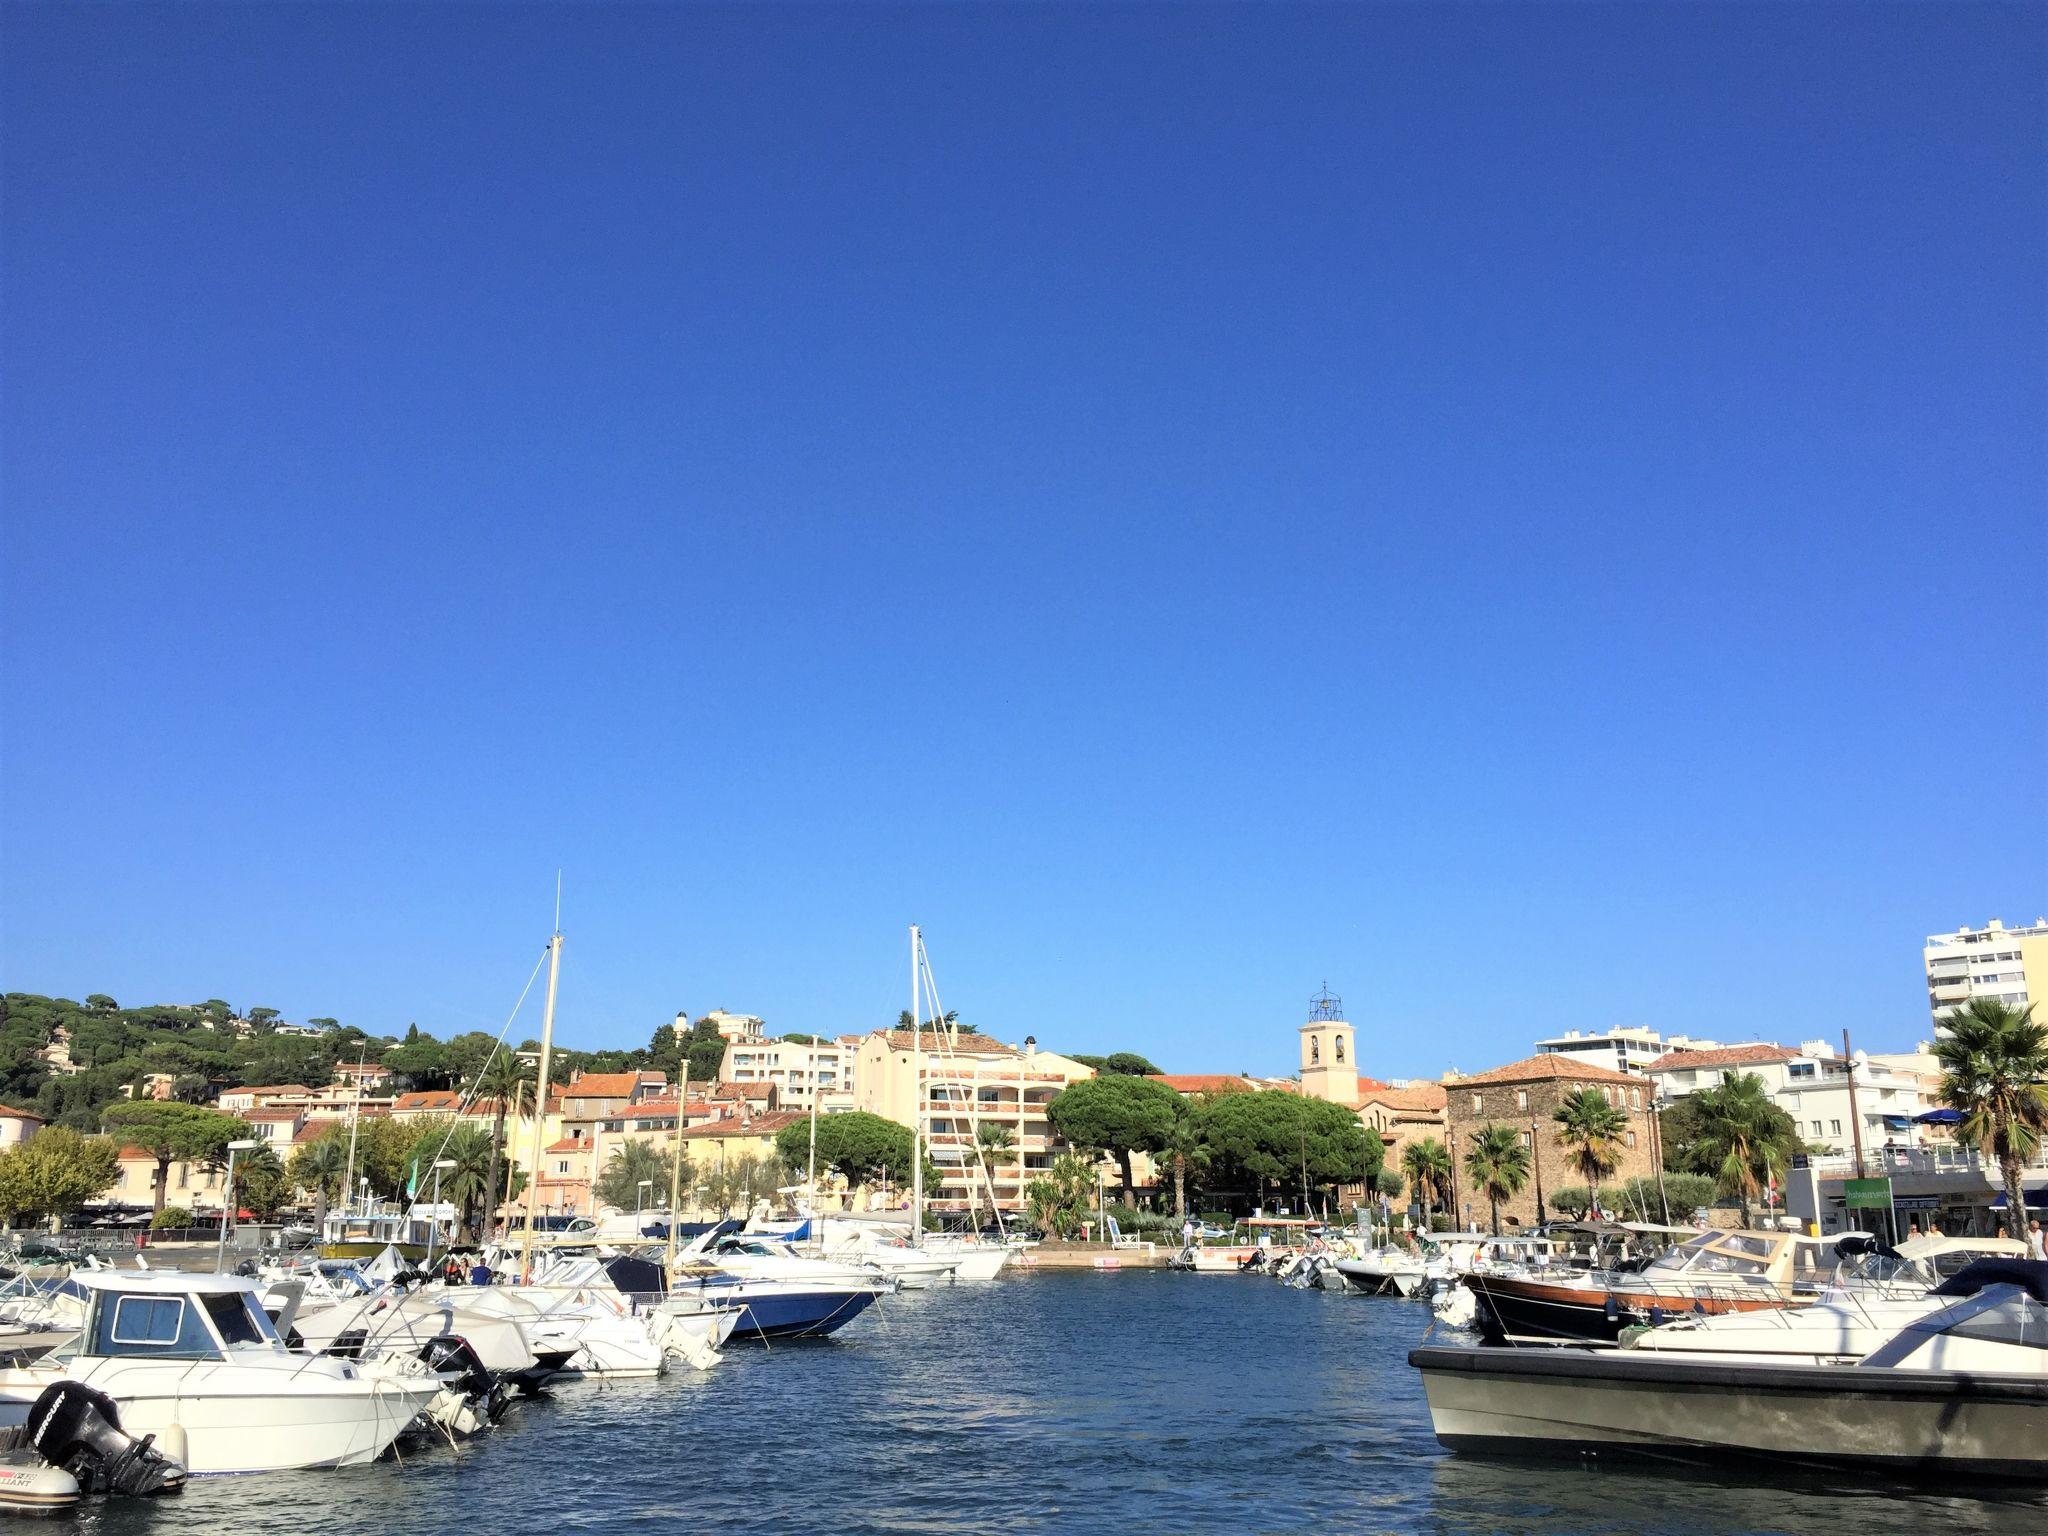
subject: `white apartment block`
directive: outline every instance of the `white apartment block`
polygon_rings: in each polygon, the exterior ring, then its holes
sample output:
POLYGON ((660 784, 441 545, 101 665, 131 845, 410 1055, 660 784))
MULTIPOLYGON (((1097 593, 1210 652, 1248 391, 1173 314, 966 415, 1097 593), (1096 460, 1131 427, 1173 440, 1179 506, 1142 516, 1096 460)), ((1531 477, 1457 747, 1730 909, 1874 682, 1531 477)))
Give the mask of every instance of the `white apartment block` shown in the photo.
POLYGON ((1664 1054, 1681 1049, 1700 1050, 1716 1048, 1720 1042, 1678 1035, 1666 1039, 1660 1032, 1645 1026, 1618 1026, 1610 1029, 1590 1031, 1568 1030, 1563 1035, 1535 1042, 1537 1054, 1558 1054, 1570 1057, 1575 1063, 1598 1066, 1611 1070, 1640 1072, 1664 1054))
POLYGON ((1948 1011, 1983 996, 2022 1008, 2048 1000, 2048 919, 2037 918, 2035 924, 2011 929, 1995 918, 1979 931, 1966 926, 1949 933, 1928 936, 1923 953, 1931 1014, 1938 1025, 1948 1011))
POLYGON ((1850 1111, 1850 1065, 1827 1042, 1815 1040, 1793 1048, 1764 1044, 1671 1052, 1645 1069, 1666 1102, 1717 1086, 1739 1073, 1760 1076, 1772 1101, 1788 1113, 1803 1141, 1828 1151, 1849 1152, 1856 1135, 1851 1121, 1861 1120, 1862 1145, 1867 1155, 1887 1147, 1920 1146, 1925 1129, 1914 1120, 1931 1103, 1920 1073, 1858 1051, 1854 1059, 1855 1113, 1850 1111))
MULTIPOLYGON (((720 1038, 729 1043, 740 1042, 759 1042, 765 1039, 765 1021, 757 1016, 731 1013, 718 1008, 704 1015, 704 1020, 712 1023, 720 1038)), ((678 1035, 687 1034, 692 1024, 687 1012, 679 1012, 674 1022, 674 1027, 678 1035)))
POLYGON ((860 1036, 847 1036, 818 1045, 782 1040, 767 1040, 756 1034, 752 1039, 731 1040, 727 1045, 721 1069, 721 1080, 736 1083, 773 1083, 777 1089, 776 1103, 778 1108, 810 1111, 815 1093, 821 1114, 853 1109, 855 1064, 861 1041, 860 1036))

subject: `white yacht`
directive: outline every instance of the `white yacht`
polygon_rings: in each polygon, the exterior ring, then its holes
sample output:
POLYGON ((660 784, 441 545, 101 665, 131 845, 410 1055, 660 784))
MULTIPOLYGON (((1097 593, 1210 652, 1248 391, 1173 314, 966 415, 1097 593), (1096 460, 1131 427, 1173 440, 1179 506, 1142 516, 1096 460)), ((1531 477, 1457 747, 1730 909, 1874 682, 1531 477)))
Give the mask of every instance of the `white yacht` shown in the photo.
POLYGON ((1757 1460, 1893 1474, 2048 1482, 2048 1322, 2047 1285, 1997 1283, 1906 1325, 1852 1364, 1774 1363, 1589 1346, 1418 1348, 1408 1358, 1421 1373, 1437 1438, 1452 1450, 1535 1456, 1632 1457, 1721 1465, 1733 1460, 1757 1460))
POLYGON ((404 1380, 368 1375, 344 1360, 288 1352, 257 1298, 256 1282, 239 1277, 103 1270, 80 1272, 73 1277, 89 1292, 79 1338, 41 1361, 0 1371, 0 1427, 21 1424, 39 1393, 56 1380, 75 1379, 114 1399, 125 1431, 135 1435, 155 1434, 163 1451, 197 1475, 353 1465, 375 1459, 410 1425, 444 1385, 431 1373, 404 1380))

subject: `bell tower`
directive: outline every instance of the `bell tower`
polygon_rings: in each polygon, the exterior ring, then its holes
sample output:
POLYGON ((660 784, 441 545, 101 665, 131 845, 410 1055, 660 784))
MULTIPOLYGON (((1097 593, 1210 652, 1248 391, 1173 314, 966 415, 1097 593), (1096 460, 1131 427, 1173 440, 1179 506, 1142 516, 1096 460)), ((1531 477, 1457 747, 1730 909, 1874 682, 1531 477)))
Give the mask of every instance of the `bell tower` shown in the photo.
POLYGON ((1341 999, 1329 993, 1326 984, 1321 993, 1311 1000, 1310 1020, 1301 1027, 1300 1067, 1303 1094, 1353 1108, 1360 1102, 1353 1027, 1344 1018, 1341 999))

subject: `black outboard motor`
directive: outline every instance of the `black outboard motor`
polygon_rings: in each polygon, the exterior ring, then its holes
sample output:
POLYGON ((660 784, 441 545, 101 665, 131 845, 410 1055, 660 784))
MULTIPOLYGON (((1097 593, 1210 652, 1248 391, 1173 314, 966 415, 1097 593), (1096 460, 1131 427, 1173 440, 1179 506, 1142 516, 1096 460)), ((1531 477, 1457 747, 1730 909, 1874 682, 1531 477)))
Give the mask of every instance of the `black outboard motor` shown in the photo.
POLYGON ((109 1396, 78 1383, 66 1381, 53 1384, 37 1398, 27 1417, 28 1444, 47 1461, 73 1475, 81 1492, 145 1496, 182 1491, 187 1475, 185 1467, 153 1448, 154 1436, 132 1437, 120 1430, 117 1406, 109 1396))

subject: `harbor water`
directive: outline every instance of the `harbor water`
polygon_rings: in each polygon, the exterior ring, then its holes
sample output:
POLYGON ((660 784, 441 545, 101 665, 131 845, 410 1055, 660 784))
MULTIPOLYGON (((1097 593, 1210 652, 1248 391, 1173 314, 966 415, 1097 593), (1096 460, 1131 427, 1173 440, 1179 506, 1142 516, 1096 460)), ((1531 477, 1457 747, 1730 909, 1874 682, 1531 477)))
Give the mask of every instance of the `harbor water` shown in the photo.
POLYGON ((515 1409, 497 1431, 456 1449, 444 1445, 354 1470, 199 1481, 176 1500, 100 1504, 70 1523, 100 1534, 229 1536, 251 1531, 398 1532, 580 1531, 858 1536, 862 1533, 1348 1533, 2048 1531, 2048 1500, 1987 1499, 1792 1480, 1765 1470, 1717 1476, 1560 1463, 1486 1462, 1446 1455, 1434 1441, 1420 1387, 1404 1356, 1430 1325, 1427 1307, 1395 1300, 1291 1290, 1263 1278, 1134 1272, 1031 1274, 898 1296, 830 1342, 730 1348, 715 1370, 618 1385, 572 1384, 515 1409))

